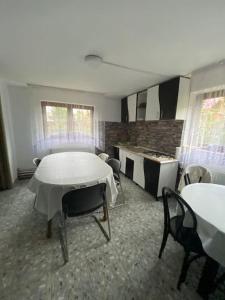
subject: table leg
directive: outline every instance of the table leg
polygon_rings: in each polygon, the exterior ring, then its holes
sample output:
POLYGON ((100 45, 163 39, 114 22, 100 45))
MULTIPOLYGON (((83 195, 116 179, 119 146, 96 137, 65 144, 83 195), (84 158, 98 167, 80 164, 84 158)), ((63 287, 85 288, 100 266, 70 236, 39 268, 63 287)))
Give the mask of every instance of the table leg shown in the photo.
POLYGON ((214 290, 214 281, 218 271, 219 265, 216 261, 209 257, 207 257, 206 260, 202 273, 200 281, 198 287, 197 292, 204 298, 202 299, 207 299, 208 295, 214 290))
POLYGON ((47 224, 47 235, 46 233, 47 238, 51 238, 52 234, 52 220, 49 220, 47 224))

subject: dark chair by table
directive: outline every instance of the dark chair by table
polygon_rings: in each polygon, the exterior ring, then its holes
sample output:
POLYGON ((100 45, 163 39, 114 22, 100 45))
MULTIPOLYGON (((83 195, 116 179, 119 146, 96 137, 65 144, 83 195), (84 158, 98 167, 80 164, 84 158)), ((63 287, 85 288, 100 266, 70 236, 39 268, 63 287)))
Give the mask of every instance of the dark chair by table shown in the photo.
POLYGON ((41 160, 40 158, 39 158, 35 158, 33 159, 33 163, 37 168, 39 164, 40 164, 41 160))
POLYGON ((66 222, 66 218, 88 215, 91 215, 97 223, 107 240, 110 241, 111 237, 110 223, 109 218, 107 201, 105 196, 106 184, 104 183, 93 186, 70 191, 65 194, 62 199, 62 208, 63 212, 60 216, 59 225, 60 243, 61 242, 62 251, 65 263, 69 260, 67 244, 66 222), (103 207, 105 213, 106 213, 108 225, 108 234, 105 230, 95 215, 92 214, 101 207, 103 207))
POLYGON ((197 226, 197 220, 195 214, 189 205, 176 193, 170 189, 165 186, 162 191, 163 198, 164 216, 164 229, 162 242, 159 254, 159 258, 161 258, 164 249, 166 245, 167 239, 169 234, 171 234, 175 241, 182 245, 184 249, 185 254, 180 274, 177 285, 177 288, 180 289, 181 284, 185 281, 188 269, 191 263, 196 259, 202 256, 205 256, 201 241, 198 235, 196 230, 197 226), (177 205, 177 209, 180 210, 179 214, 172 217, 171 216, 172 211, 169 205, 169 200, 174 200, 177 205), (184 227, 183 223, 185 215, 187 212, 189 213, 192 221, 192 227, 184 227))
POLYGON ((114 158, 110 158, 112 159, 107 160, 107 164, 111 167, 113 171, 113 175, 117 186, 119 186, 122 192, 123 199, 123 203, 125 203, 125 199, 122 186, 121 183, 120 172, 121 166, 121 162, 118 160, 114 158))
POLYGON ((107 164, 112 168, 113 172, 114 179, 118 182, 121 183, 120 177, 120 173, 121 163, 120 161, 114 158, 109 159, 107 160, 107 164))

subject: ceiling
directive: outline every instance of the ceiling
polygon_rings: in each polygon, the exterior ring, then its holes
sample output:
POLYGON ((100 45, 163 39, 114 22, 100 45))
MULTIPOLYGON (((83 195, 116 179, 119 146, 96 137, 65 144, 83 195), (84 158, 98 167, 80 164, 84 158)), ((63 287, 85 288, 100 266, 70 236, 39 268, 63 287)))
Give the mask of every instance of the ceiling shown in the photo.
POLYGON ((185 75, 198 68, 225 59, 225 44, 224 40, 225 32, 225 0, 167 0, 115 0, 111 1, 99 0, 0 0, 0 77, 21 82, 98 92, 111 96, 118 97, 132 93, 176 75, 185 75), (101 55, 105 61, 153 72, 157 74, 135 72, 106 65, 93 69, 85 63, 84 56, 91 53, 101 55))

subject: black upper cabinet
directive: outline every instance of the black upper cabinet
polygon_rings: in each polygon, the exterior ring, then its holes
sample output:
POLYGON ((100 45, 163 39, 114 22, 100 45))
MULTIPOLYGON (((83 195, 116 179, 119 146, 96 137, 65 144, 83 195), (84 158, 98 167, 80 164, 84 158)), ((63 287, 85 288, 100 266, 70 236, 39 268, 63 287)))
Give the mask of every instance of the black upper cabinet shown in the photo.
POLYGON ((143 91, 138 93, 137 95, 137 99, 136 116, 136 120, 145 120, 146 111, 147 97, 147 90, 145 90, 143 91))
POLYGON ((178 97, 180 78, 178 77, 176 78, 175 78, 160 84, 159 87, 159 94, 160 114, 160 119, 167 119, 165 120, 171 119, 175 119, 176 115, 178 97))
POLYGON ((121 122, 128 122, 128 105, 127 96, 125 99, 124 97, 121 101, 121 122))
POLYGON ((136 94, 127 97, 121 100, 121 118, 122 122, 132 122, 140 120, 144 120, 148 121, 155 120, 184 120, 186 119, 189 102, 190 88, 190 79, 183 77, 177 77, 167 81, 151 87, 136 94), (137 99, 136 101, 135 96, 137 99))

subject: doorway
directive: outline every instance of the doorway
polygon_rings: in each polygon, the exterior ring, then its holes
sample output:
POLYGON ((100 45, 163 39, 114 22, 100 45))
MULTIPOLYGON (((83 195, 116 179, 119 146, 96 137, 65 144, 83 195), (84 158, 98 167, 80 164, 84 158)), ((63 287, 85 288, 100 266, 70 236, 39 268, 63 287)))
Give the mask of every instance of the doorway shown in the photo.
POLYGON ((1 98, 0 96, 0 190, 2 190, 7 189, 12 187, 12 182, 10 174, 10 170, 8 157, 7 150, 6 139, 4 126, 3 119, 3 115, 1 98))

